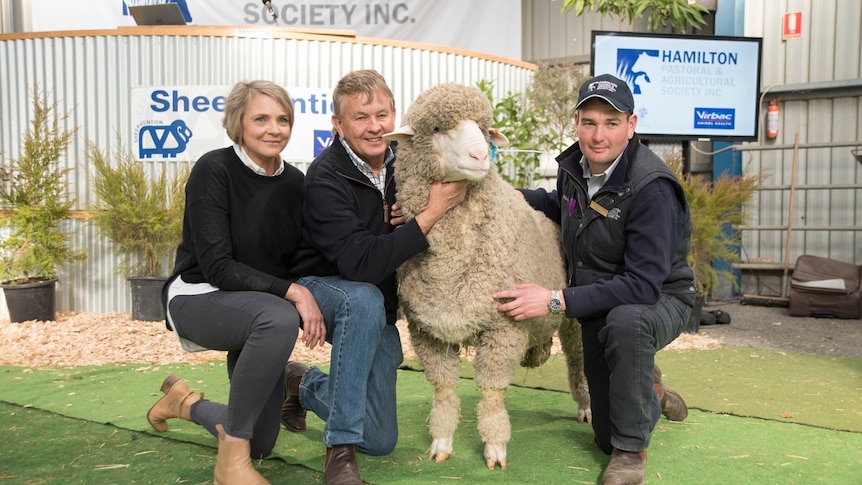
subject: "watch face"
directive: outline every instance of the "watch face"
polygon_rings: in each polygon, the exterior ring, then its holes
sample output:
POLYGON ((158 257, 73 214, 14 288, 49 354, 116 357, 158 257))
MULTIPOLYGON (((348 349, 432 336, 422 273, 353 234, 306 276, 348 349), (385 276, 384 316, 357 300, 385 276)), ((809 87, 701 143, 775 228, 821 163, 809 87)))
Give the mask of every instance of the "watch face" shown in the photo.
POLYGON ((562 306, 562 302, 558 291, 553 291, 550 299, 548 303, 548 307, 552 313, 556 314, 560 312, 562 306))

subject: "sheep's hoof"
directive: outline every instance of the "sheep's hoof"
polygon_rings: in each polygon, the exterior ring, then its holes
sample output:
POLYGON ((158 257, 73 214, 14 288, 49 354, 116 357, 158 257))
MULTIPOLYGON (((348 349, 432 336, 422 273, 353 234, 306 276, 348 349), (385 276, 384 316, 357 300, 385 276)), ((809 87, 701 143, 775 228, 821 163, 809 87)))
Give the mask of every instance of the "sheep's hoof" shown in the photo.
POLYGON ((505 444, 496 444, 496 445, 488 443, 485 448, 486 467, 487 466, 489 470, 494 470, 498 464, 502 470, 507 468, 507 453, 505 444))
POLYGON ((578 411, 578 419, 577 417, 579 423, 592 423, 592 418, 591 409, 588 407, 584 408, 579 408, 578 411))
POLYGON ((429 460, 440 462, 446 461, 451 456, 453 449, 453 445, 454 437, 447 437, 445 438, 434 438, 429 452, 429 460))
POLYGON ((440 452, 442 453, 430 453, 429 456, 429 460, 431 460, 439 463, 442 462, 446 461, 450 456, 450 454, 440 452))

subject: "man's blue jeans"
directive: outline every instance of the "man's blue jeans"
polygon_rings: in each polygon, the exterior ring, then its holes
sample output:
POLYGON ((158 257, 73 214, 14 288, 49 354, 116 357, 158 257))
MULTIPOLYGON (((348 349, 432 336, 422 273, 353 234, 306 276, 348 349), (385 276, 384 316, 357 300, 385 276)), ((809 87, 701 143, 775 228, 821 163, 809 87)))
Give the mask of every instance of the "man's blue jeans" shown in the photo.
POLYGON ((395 446, 398 436, 396 409, 396 384, 397 370, 403 359, 399 330, 393 325, 387 325, 382 293, 374 284, 346 280, 338 276, 300 278, 297 283, 308 288, 314 297, 324 317, 327 329, 326 340, 332 344, 329 376, 314 366, 304 375, 300 384, 299 398, 301 405, 325 421, 323 442, 328 447, 345 444, 356 444, 358 450, 371 455, 383 455, 391 453, 395 446))

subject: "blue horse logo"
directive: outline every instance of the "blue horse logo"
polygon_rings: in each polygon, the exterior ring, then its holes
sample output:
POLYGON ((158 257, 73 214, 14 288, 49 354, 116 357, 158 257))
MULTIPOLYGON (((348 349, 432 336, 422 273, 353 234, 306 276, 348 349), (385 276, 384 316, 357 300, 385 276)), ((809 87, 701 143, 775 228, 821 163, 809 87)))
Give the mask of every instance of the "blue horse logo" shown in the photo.
POLYGON ((621 48, 617 50, 617 76, 629 84, 632 88, 633 95, 643 94, 642 83, 651 83, 649 72, 660 67, 659 50, 633 49, 623 49, 621 48))

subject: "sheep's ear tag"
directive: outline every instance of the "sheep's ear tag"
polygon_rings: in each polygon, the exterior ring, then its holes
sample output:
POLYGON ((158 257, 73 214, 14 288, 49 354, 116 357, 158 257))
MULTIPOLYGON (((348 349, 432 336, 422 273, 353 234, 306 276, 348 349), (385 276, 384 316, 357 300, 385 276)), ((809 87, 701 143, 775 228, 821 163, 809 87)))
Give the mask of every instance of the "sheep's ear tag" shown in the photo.
POLYGON ((490 147, 490 156, 492 161, 495 160, 498 150, 498 146, 502 146, 508 144, 508 139, 497 130, 493 128, 489 130, 489 134, 488 139, 490 147))

